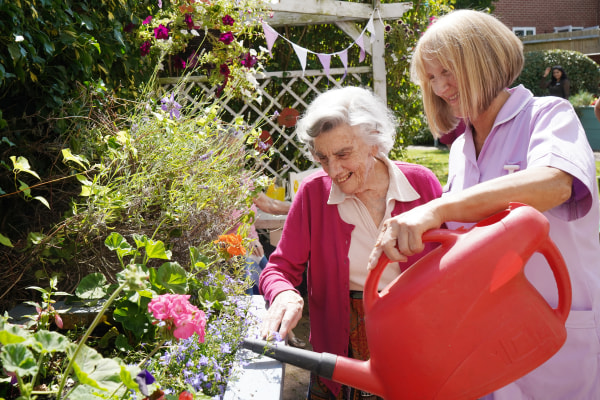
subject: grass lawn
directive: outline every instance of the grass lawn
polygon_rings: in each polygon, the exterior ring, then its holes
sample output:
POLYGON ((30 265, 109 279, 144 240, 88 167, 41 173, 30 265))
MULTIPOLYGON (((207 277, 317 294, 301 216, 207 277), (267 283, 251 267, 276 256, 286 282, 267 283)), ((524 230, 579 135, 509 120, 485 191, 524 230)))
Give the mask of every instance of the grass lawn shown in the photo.
MULTIPOLYGON (((447 181, 448 171, 448 158, 449 152, 448 150, 440 149, 433 147, 412 147, 405 149, 405 157, 403 161, 405 161, 425 166, 432 170, 438 178, 441 184, 445 185, 447 181)), ((600 177, 600 161, 596 161, 596 175, 600 177)))

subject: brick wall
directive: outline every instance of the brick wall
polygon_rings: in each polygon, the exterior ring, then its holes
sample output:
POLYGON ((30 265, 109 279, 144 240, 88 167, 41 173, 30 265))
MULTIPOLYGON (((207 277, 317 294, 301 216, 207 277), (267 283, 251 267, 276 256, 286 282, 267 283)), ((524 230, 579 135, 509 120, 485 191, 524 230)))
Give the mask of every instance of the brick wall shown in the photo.
POLYGON ((530 27, 534 26, 536 29, 536 34, 549 33, 554 32, 554 27, 569 25, 576 26, 588 27, 600 25, 600 9, 598 0, 498 0, 493 3, 495 7, 494 15, 511 28, 514 27, 530 27))

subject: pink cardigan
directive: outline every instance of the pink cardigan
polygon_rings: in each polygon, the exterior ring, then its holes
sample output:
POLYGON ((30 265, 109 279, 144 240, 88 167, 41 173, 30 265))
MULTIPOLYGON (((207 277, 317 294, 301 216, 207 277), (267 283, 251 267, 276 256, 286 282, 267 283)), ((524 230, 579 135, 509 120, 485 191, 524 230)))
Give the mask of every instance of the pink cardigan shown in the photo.
MULTIPOLYGON (((353 226, 344 222, 339 215, 337 205, 327 205, 332 181, 325 172, 320 171, 311 175, 303 181, 295 197, 284 226, 280 242, 260 276, 259 288, 265 299, 269 302, 283 290, 292 290, 301 283, 304 270, 308 267, 307 276, 308 301, 310 318, 310 341, 315 351, 347 356, 349 339, 349 263, 348 254, 353 226)), ((397 202, 392 214, 394 216, 441 196, 442 189, 438 180, 430 170, 418 165, 401 162, 393 162, 398 166, 421 197, 411 202, 397 202)), ((428 243, 424 252, 418 255, 410 257, 408 263, 400 263, 400 268, 404 270, 437 245, 428 243)), ((328 385, 336 394, 340 388, 339 384, 328 381, 328 385)))

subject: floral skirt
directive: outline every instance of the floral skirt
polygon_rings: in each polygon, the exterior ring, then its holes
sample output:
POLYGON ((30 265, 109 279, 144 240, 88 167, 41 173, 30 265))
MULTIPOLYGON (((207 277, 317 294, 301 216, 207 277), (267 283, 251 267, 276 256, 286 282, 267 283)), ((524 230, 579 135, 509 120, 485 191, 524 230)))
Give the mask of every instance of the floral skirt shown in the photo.
MULTIPOLYGON (((370 355, 367 343, 364 319, 363 299, 350 298, 350 326, 349 357, 356 359, 363 360, 369 359, 370 355)), ((343 385, 337 396, 326 386, 322 378, 311 372, 307 400, 384 400, 374 395, 348 386, 343 385)))

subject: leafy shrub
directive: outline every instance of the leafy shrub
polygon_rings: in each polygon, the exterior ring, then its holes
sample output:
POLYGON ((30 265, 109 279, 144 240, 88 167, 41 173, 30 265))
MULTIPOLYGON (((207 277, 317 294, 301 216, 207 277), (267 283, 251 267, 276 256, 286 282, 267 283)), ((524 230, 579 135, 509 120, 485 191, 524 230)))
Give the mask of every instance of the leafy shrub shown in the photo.
POLYGON ((594 94, 598 92, 598 87, 600 83, 600 67, 590 58, 579 52, 567 50, 560 50, 555 50, 525 52, 525 64, 522 72, 515 82, 515 85, 522 84, 530 90, 537 96, 547 95, 547 91, 541 88, 539 84, 542 79, 544 71, 547 67, 551 67, 555 65, 561 65, 567 74, 570 81, 571 89, 571 96, 581 91, 586 91, 594 94))
POLYGON ((580 107, 591 106, 594 100, 595 100, 595 96, 592 94, 586 91, 581 91, 576 94, 572 96, 570 96, 569 100, 572 105, 576 108, 580 107))

